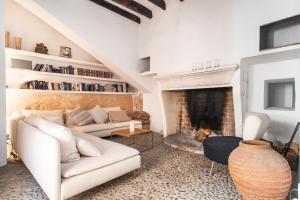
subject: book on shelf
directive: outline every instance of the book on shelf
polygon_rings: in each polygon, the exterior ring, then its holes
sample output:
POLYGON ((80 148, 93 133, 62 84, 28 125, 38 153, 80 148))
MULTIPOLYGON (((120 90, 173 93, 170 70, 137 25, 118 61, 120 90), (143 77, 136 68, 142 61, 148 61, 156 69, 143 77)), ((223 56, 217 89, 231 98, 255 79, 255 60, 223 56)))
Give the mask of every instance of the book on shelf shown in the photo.
POLYGON ((43 64, 36 64, 33 68, 32 70, 35 71, 47 72, 58 73, 73 75, 84 76, 95 77, 112 79, 113 77, 113 73, 111 72, 97 70, 81 68, 74 68, 74 67, 70 65, 66 67, 62 66, 60 66, 57 68, 53 67, 53 65, 43 64))
POLYGON ((102 85, 98 83, 90 83, 92 84, 84 83, 72 83, 64 82, 58 83, 35 80, 31 80, 33 81, 29 81, 22 84, 21 89, 25 89, 44 90, 50 90, 71 91, 84 91, 105 92, 121 92, 126 93, 128 92, 128 88, 127 84, 121 83, 123 84, 108 84, 102 85))
POLYGON ((33 67, 33 71, 50 72, 53 72, 53 66, 52 65, 44 64, 36 64, 34 68, 33 67))

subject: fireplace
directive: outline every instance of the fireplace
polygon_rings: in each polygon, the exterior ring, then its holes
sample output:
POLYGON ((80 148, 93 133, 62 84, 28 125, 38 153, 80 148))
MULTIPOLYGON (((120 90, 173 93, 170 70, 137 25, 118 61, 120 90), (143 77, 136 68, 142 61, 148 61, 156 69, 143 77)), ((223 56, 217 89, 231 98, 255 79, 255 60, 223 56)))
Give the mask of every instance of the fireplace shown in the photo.
POLYGON ((225 88, 220 88, 198 89, 187 90, 177 91, 177 125, 176 132, 186 134, 192 135, 196 132, 201 129, 210 129, 215 133, 219 135, 235 135, 234 111, 233 102, 233 96, 231 87, 227 87, 225 88))
MULTIPOLYGON (((232 65, 228 66, 224 66, 207 69, 160 75, 155 77, 157 79, 160 92, 160 100, 162 113, 164 142, 169 145, 186 151, 202 154, 203 150, 202 143, 194 138, 197 129, 208 128, 213 129, 213 133, 226 136, 241 136, 243 111, 241 106, 243 102, 243 94, 241 89, 240 70, 237 65, 232 65)), ((201 140, 202 139, 198 137, 196 138, 201 140)))

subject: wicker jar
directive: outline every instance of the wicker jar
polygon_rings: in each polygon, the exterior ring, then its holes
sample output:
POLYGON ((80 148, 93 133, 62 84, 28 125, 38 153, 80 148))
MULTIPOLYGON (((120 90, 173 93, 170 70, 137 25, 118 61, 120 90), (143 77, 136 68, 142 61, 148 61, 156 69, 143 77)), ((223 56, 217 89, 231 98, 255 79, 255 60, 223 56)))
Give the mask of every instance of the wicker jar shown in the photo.
POLYGON ((250 140, 248 141, 241 141, 238 148, 235 149, 230 155, 228 162, 230 174, 233 181, 238 190, 244 199, 249 200, 280 200, 284 200, 287 196, 291 186, 291 179, 292 181, 291 171, 288 162, 280 154, 273 150, 268 142, 257 140, 250 140))

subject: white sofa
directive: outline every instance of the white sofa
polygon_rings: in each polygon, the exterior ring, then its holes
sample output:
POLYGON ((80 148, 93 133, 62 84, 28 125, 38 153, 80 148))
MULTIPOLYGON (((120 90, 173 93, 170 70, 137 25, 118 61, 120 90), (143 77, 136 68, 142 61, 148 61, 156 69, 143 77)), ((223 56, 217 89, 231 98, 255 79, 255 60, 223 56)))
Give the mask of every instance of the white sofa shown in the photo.
MULTIPOLYGON (((80 132, 85 133, 99 137, 105 137, 110 136, 113 131, 124 129, 129 129, 130 123, 130 122, 134 122, 135 128, 142 128, 142 121, 132 120, 130 121, 120 122, 116 123, 110 122, 99 124, 95 123, 95 122, 91 124, 80 126, 76 126, 72 125, 68 128, 71 128, 80 132)), ((20 119, 18 118, 33 116, 37 116, 44 117, 49 120, 57 123, 63 125, 67 126, 68 125, 67 121, 66 112, 68 112, 68 109, 67 111, 59 110, 23 110, 20 112, 16 111, 16 116, 9 119, 11 124, 9 127, 13 127, 15 125, 13 125, 15 118, 20 119)), ((109 107, 103 109, 114 109, 121 110, 121 108, 119 107, 109 107)))
POLYGON ((17 122, 16 132, 13 143, 16 151, 26 166, 49 198, 53 200, 66 199, 94 187, 130 172, 141 167, 141 159, 138 151, 130 147, 93 136, 89 135, 89 141, 96 145, 102 154, 101 157, 81 157, 79 161, 67 163, 61 163, 60 150, 60 145, 57 140, 43 132, 39 129, 21 120, 17 122))
MULTIPOLYGON (((81 126, 76 126, 71 128, 74 129, 83 133, 85 133, 93 135, 99 137, 105 137, 110 136, 113 131, 124 129, 129 129, 129 126, 131 121, 126 121, 126 122, 113 123, 97 124, 94 123, 92 124, 81 126)), ((135 128, 142 128, 142 122, 134 120, 132 120, 132 121, 135 125, 135 128)))

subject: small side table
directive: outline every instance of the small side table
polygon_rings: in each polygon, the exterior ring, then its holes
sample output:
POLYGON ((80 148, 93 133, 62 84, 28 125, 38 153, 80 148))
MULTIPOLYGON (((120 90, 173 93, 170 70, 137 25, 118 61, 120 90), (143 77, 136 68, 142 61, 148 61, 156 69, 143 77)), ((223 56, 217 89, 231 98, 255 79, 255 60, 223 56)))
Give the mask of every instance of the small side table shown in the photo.
POLYGON ((153 149, 154 143, 154 138, 153 131, 145 129, 137 128, 136 127, 134 132, 130 132, 130 130, 128 129, 126 129, 114 131, 110 134, 112 135, 110 136, 117 135, 122 137, 131 138, 132 142, 133 143, 127 144, 130 146, 134 144, 138 144, 136 142, 136 137, 144 134, 151 133, 151 147, 147 147, 147 148, 141 151, 142 152, 152 149, 153 149))

